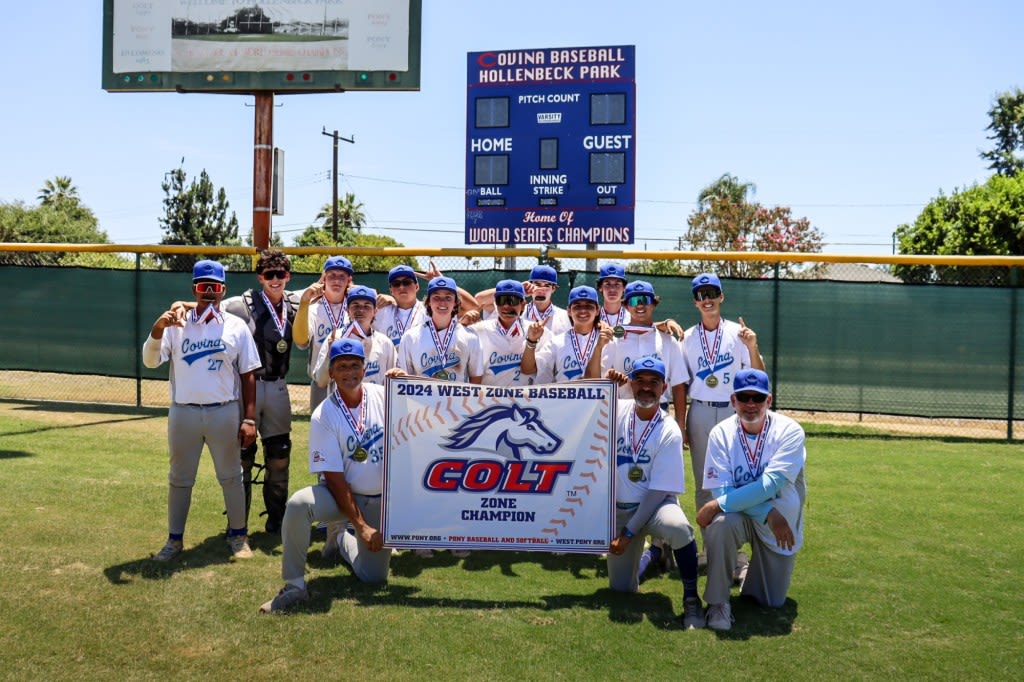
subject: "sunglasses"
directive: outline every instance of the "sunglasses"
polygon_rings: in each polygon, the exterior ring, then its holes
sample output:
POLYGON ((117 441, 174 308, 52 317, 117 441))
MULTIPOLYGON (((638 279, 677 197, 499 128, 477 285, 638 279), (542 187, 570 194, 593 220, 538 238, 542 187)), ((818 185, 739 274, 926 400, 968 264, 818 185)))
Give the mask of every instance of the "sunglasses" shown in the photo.
POLYGON ((522 301, 519 297, 512 295, 499 295, 495 297, 495 303, 499 306, 504 306, 508 305, 512 306, 517 305, 522 301))
POLYGON ((721 292, 719 289, 712 287, 700 288, 694 294, 695 300, 699 301, 715 299, 721 296, 721 292))
POLYGON ((634 307, 642 305, 649 305, 654 301, 648 294, 635 294, 627 297, 625 302, 627 306, 634 307))
POLYGON ((408 278, 402 278, 392 281, 390 284, 391 287, 399 288, 407 286, 412 286, 416 284, 415 280, 408 278))
POLYGON ((223 293, 225 286, 223 283, 217 282, 196 282, 193 286, 195 293, 205 294, 207 293, 218 294, 223 293))
POLYGON ((733 395, 738 403, 747 403, 752 402, 758 404, 762 404, 767 400, 768 395, 756 392, 750 392, 748 393, 738 393, 733 395))
POLYGON ((283 280, 287 278, 290 273, 284 270, 268 270, 261 273, 262 277, 267 280, 271 280, 278 279, 283 280))

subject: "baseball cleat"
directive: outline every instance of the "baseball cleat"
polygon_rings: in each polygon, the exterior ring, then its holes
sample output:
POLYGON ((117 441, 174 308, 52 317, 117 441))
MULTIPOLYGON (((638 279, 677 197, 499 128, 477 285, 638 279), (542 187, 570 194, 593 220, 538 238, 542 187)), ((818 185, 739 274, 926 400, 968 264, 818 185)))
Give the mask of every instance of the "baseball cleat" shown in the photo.
POLYGON ((151 556, 151 560, 165 563, 170 561, 179 555, 183 549, 183 545, 182 541, 169 539, 160 551, 151 556))
POLYGON ((284 586, 274 598, 266 602, 259 607, 259 612, 264 613, 281 612, 293 605, 308 600, 308 590, 304 587, 298 587, 289 583, 284 586))

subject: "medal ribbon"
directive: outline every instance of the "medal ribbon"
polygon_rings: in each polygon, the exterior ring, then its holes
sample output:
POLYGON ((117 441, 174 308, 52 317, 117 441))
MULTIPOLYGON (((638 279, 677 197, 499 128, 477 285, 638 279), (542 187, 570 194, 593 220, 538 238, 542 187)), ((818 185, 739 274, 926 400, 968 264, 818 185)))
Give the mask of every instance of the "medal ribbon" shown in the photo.
POLYGON ((634 407, 631 419, 629 434, 632 458, 635 465, 638 463, 640 454, 643 450, 646 443, 652 435, 655 428, 660 422, 662 418, 662 411, 659 409, 648 423, 640 437, 639 443, 635 440, 636 422, 636 408, 634 407))
POLYGON ((366 394, 363 389, 358 409, 359 413, 358 421, 353 415, 352 411, 345 403, 339 391, 335 386, 335 395, 342 409, 342 413, 356 438, 361 444, 362 436, 365 429, 366 409, 365 411, 366 394))
POLYGON ((631 334, 635 334, 640 335, 645 334, 654 330, 655 329, 653 326, 631 325, 626 325, 624 328, 626 335, 631 334))
POLYGON ((743 429, 739 419, 737 417, 737 429, 740 442, 746 456, 749 470, 752 476, 756 477, 757 467, 766 443, 766 437, 770 427, 771 420, 771 416, 766 416, 766 418, 760 432, 757 436, 753 450, 750 449, 746 433, 743 429))
POLYGON ((500 319, 496 325, 496 326, 500 334, 507 337, 510 335, 514 337, 518 334, 524 336, 525 336, 525 332, 523 328, 521 318, 516 318, 510 329, 506 329, 500 322, 500 319))
POLYGON ((271 312, 275 327, 279 332, 282 339, 284 339, 287 325, 287 310, 283 299, 282 302, 282 316, 279 318, 275 308, 270 301, 265 292, 261 291, 260 294, 267 308, 271 312))
POLYGON ((708 362, 708 367, 709 373, 714 373, 714 364, 718 354, 723 336, 722 331, 722 324, 721 321, 716 329, 713 343, 713 347, 709 349, 708 343, 706 337, 706 330, 701 326, 699 337, 703 355, 704 355, 708 362))
POLYGON ((357 339, 364 340, 370 336, 363 332, 361 325, 354 320, 349 323, 343 331, 341 338, 350 337, 359 338, 357 339))
POLYGON ((326 299, 326 297, 322 297, 320 300, 330 323, 332 332, 340 327, 345 323, 346 312, 343 304, 340 316, 336 319, 333 313, 331 304, 326 299))
POLYGON ((610 316, 602 306, 600 313, 601 320, 613 327, 621 325, 624 319, 626 311, 621 307, 616 315, 614 323, 610 316))
POLYGON ((581 355, 580 345, 578 335, 574 330, 570 330, 569 333, 574 354, 579 364, 580 369, 585 371, 591 357, 596 344, 596 340, 599 335, 596 329, 589 333, 586 347, 581 355))
POLYGON ((439 369, 444 369, 447 358, 447 351, 450 344, 454 337, 457 320, 453 317, 448 328, 443 345, 432 320, 428 324, 431 334, 433 343, 439 355, 440 361, 440 365, 439 369))
POLYGON ((549 318, 551 318, 554 313, 554 306, 550 305, 544 313, 539 313, 535 304, 532 301, 527 307, 527 317, 533 321, 540 321, 546 323, 549 318))
POLYGON ((404 322, 401 318, 402 309, 396 307, 394 314, 394 318, 395 326, 398 330, 400 336, 404 336, 407 325, 414 315, 417 306, 422 305, 417 301, 413 307, 409 308, 404 322))

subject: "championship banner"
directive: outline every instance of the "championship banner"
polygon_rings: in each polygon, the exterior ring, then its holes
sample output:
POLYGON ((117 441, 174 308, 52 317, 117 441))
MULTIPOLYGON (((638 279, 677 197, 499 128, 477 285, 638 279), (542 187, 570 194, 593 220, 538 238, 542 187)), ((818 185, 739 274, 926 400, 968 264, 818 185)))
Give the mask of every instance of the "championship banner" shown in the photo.
POLYGON ((441 381, 416 376, 387 379, 386 422, 389 427, 385 450, 381 532, 386 546, 400 548, 464 549, 598 553, 607 552, 613 536, 615 468, 611 458, 614 433, 616 394, 613 382, 601 380, 519 387, 487 386, 441 381))

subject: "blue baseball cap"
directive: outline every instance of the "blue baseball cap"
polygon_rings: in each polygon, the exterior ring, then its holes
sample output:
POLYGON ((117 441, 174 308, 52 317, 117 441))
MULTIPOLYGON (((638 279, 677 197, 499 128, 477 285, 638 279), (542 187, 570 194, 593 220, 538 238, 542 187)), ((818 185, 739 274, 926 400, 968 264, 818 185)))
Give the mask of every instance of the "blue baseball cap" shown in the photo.
POLYGON ((193 281, 204 280, 211 280, 223 283, 225 280, 225 270, 222 264, 216 261, 210 260, 201 260, 196 262, 193 268, 193 281))
POLYGON ((346 272, 352 277, 354 274, 354 270, 350 261, 343 256, 332 256, 327 259, 324 264, 323 271, 326 272, 331 269, 340 269, 346 272))
POLYGON ((771 395, 771 389, 769 377, 764 371, 758 369, 748 368, 743 369, 736 373, 733 382, 733 393, 751 391, 767 395, 771 395))
POLYGON ((568 305, 571 307, 573 303, 580 301, 590 301, 599 307, 599 302, 597 292, 595 289, 589 286, 577 286, 570 290, 568 301, 568 305))
POLYGON ((624 290, 623 298, 628 300, 631 296, 640 295, 646 295, 653 302, 655 295, 655 291, 652 285, 648 282, 641 280, 637 280, 628 284, 624 290))
POLYGON ((508 279, 498 281, 495 287, 494 296, 505 295, 510 295, 515 296, 522 300, 526 298, 524 286, 520 281, 508 279))
POLYGON ((390 270, 388 274, 388 281, 390 285, 394 280, 402 278, 410 278, 417 282, 417 276, 413 268, 407 265, 398 265, 390 270))
POLYGON ((532 268, 529 280, 532 281, 543 281, 550 282, 557 285, 558 279, 558 275, 554 268, 546 265, 539 265, 532 268))
POLYGON ((374 289, 364 286, 356 286, 349 288, 346 298, 346 305, 350 304, 353 300, 368 300, 375 304, 377 301, 377 293, 374 289))
POLYGON ((722 291, 722 286, 719 278, 717 275, 710 273, 702 273, 693 278, 692 283, 692 293, 696 293, 697 289, 703 287, 714 287, 721 291, 722 291))
POLYGON ((329 360, 332 361, 336 358, 346 356, 357 357, 365 361, 365 352, 361 342, 347 338, 337 340, 332 343, 329 350, 329 360))
POLYGON ((663 381, 666 377, 666 368, 664 362, 656 357, 649 355, 637 359, 633 362, 630 374, 631 379, 635 378, 639 373, 646 372, 650 372, 658 374, 663 381))
POLYGON ((439 276, 430 280, 427 291, 428 297, 433 293, 437 291, 450 291, 453 293, 457 294, 457 286, 455 280, 449 277, 443 276, 439 276))
POLYGON ((600 268, 599 277, 596 281, 599 287, 604 279, 621 279, 624 283, 627 281, 624 268, 622 265, 615 263, 611 263, 605 265, 600 268))

